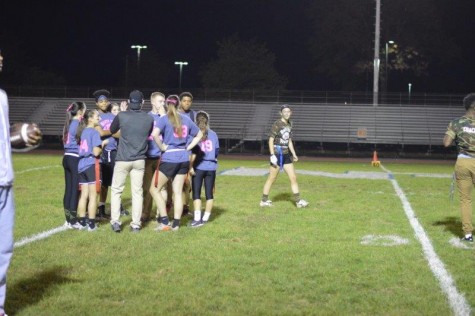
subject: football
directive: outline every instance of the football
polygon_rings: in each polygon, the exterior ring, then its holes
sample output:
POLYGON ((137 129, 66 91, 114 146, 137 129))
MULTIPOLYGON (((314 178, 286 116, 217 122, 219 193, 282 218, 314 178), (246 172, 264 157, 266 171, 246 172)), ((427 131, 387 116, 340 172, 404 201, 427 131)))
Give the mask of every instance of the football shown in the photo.
POLYGON ((36 124, 32 123, 28 123, 15 123, 10 126, 10 140, 12 149, 27 151, 37 147, 40 143, 42 138, 42 132, 36 124))

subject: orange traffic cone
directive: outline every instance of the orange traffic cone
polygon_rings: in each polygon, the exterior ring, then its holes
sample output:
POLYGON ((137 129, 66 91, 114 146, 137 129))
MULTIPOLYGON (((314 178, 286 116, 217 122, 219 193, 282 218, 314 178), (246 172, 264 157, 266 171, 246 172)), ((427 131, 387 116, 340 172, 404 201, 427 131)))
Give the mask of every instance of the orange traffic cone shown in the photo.
POLYGON ((374 151, 373 155, 372 166, 377 167, 381 166, 380 165, 380 161, 378 160, 377 151, 374 151))

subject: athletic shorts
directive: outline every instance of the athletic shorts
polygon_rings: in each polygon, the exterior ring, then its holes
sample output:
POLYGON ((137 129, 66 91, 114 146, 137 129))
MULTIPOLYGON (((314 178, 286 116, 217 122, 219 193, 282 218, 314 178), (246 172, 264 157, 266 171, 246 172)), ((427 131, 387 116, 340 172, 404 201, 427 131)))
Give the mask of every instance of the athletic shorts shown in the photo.
POLYGON ((161 172, 169 178, 173 178, 178 174, 187 174, 189 170, 189 167, 190 163, 188 162, 175 163, 165 162, 161 162, 159 167, 159 171, 161 172))
MULTIPOLYGON (((80 185, 89 184, 95 184, 96 180, 96 178, 95 165, 93 165, 84 171, 79 173, 79 183, 80 185)), ((99 179, 101 179, 101 177, 99 174, 99 179)))
MULTIPOLYGON (((283 161, 283 165, 288 164, 289 164, 293 163, 292 156, 288 153, 282 155, 283 161)), ((281 158, 279 154, 276 154, 277 160, 278 160, 277 165, 278 166, 280 166, 281 162, 281 158)), ((271 162, 270 164, 272 166, 273 166, 271 162)))
POLYGON ((102 185, 107 187, 111 186, 112 182, 114 168, 117 151, 115 150, 110 151, 104 150, 101 155, 101 165, 102 181, 102 185))

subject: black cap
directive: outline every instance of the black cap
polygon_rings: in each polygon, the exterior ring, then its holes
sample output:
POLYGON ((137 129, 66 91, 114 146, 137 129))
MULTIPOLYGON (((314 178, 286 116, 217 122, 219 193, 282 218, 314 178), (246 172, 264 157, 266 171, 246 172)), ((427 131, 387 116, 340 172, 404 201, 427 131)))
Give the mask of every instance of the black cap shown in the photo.
POLYGON ((289 107, 291 106, 287 104, 283 104, 284 105, 281 105, 280 109, 281 113, 285 108, 292 109, 289 107))
POLYGON ((101 89, 94 92, 93 91, 93 95, 95 98, 96 102, 100 100, 104 99, 108 100, 110 95, 110 93, 109 91, 104 89, 101 89))
POLYGON ((138 90, 135 90, 131 92, 129 96, 129 104, 131 109, 133 110, 137 110, 141 109, 141 107, 144 101, 144 97, 142 92, 138 90))
POLYGON ((131 92, 129 96, 129 103, 132 104, 142 104, 144 100, 144 96, 142 92, 138 90, 135 90, 131 92))

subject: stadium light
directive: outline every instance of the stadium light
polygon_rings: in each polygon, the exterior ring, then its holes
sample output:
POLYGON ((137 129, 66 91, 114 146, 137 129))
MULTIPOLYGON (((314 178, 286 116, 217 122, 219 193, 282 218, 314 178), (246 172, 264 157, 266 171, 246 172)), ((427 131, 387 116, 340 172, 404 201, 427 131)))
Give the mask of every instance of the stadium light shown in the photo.
POLYGON ((136 49, 137 51, 137 67, 139 70, 140 66, 140 53, 142 49, 147 49, 147 46, 136 45, 132 45, 131 47, 132 49, 136 49))
POLYGON ((174 65, 179 65, 179 91, 181 92, 182 75, 182 70, 183 66, 189 65, 188 64, 188 62, 184 61, 175 61, 174 65))
POLYGON ((393 45, 395 42, 391 40, 390 40, 385 43, 385 80, 385 93, 389 92, 388 91, 389 71, 388 64, 388 49, 389 44, 393 45))

